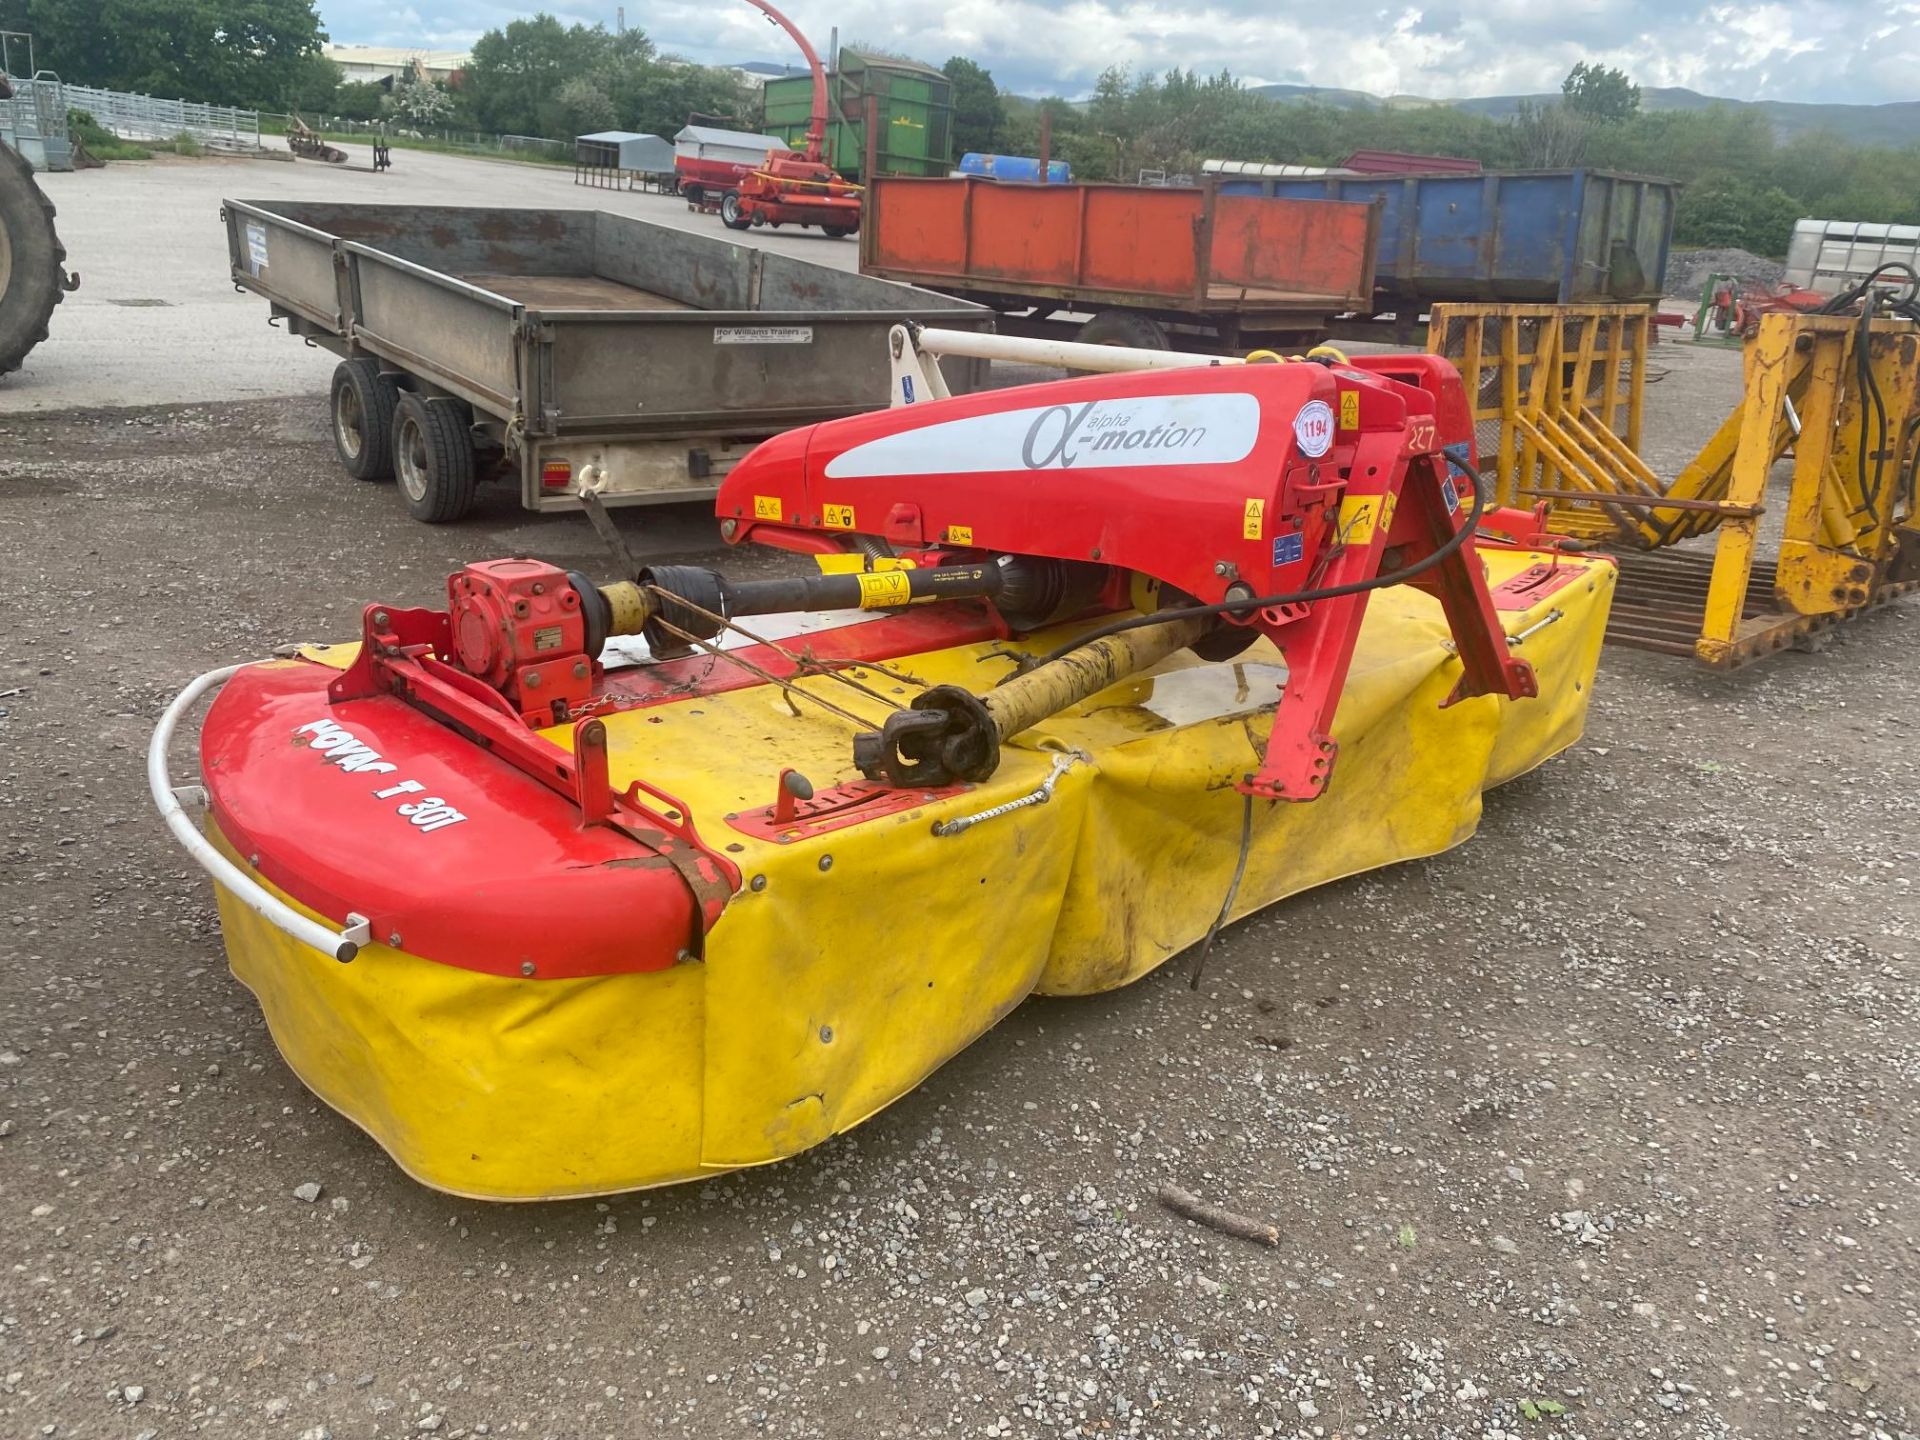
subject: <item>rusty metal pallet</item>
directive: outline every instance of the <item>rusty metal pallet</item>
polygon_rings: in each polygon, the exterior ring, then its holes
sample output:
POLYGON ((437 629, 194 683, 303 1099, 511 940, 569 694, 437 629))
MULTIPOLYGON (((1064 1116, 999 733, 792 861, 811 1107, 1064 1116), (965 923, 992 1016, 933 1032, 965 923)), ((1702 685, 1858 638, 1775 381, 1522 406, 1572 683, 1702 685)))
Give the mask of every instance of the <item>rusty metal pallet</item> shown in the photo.
POLYGON ((1866 604, 1833 613, 1802 615, 1780 600, 1776 592, 1777 566, 1773 560, 1754 560, 1732 645, 1711 655, 1700 642, 1715 563, 1713 551, 1664 550, 1618 556, 1620 580, 1605 634, 1608 643, 1670 655, 1694 656, 1718 669, 1732 669, 1791 646, 1827 628, 1877 608, 1901 596, 1920 592, 1920 582, 1885 583, 1873 589, 1866 604))

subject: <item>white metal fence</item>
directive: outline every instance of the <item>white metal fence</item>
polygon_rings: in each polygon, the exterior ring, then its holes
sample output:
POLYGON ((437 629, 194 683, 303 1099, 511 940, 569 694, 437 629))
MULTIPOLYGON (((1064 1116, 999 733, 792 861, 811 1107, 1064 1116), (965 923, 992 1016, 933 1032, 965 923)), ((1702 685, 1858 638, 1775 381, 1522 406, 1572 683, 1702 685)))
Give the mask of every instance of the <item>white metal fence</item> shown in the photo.
MULTIPOLYGON (((399 115, 370 120, 307 113, 302 117, 307 125, 323 135, 342 137, 376 136, 426 142, 450 149, 482 155, 504 155, 570 163, 573 152, 573 142, 532 136, 471 131, 447 126, 415 122, 399 115)), ((291 116, 265 111, 262 116, 271 131, 290 128, 291 116)))
POLYGON ((0 141, 16 151, 36 170, 64 171, 73 169, 62 83, 47 71, 30 80, 14 80, 14 99, 0 102, 0 141))
POLYGON ((210 149, 252 150, 260 148, 260 114, 256 110, 166 99, 69 84, 64 86, 66 107, 88 113, 101 126, 122 139, 170 140, 184 133, 210 149))

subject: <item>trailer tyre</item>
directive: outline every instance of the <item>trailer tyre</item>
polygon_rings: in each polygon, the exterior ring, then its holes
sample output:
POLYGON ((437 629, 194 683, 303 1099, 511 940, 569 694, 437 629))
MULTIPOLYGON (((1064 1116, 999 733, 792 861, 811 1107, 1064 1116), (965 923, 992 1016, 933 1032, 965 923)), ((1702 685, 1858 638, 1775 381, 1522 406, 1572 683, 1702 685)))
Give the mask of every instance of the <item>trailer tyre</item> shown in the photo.
POLYGON ((342 361, 332 375, 331 413, 336 452, 343 468, 354 478, 365 481, 385 481, 394 478, 394 427, 400 392, 392 378, 382 373, 377 361, 367 356, 342 361))
POLYGON ((449 523, 463 518, 472 508, 476 491, 474 452, 464 405, 448 398, 425 398, 408 392, 400 397, 394 427, 394 470, 411 516, 428 524, 449 523))
POLYGON ((822 229, 827 236, 838 239, 847 237, 855 233, 857 227, 849 226, 823 226, 822 229))
POLYGON ((1108 311, 1096 315, 1081 328, 1076 340, 1082 343, 1166 351, 1171 349, 1169 335, 1160 324, 1149 317, 1126 311, 1108 311))
POLYGON ((724 226, 737 231, 749 229, 754 222, 742 212, 739 191, 729 190, 724 195, 721 202, 720 213, 724 226))

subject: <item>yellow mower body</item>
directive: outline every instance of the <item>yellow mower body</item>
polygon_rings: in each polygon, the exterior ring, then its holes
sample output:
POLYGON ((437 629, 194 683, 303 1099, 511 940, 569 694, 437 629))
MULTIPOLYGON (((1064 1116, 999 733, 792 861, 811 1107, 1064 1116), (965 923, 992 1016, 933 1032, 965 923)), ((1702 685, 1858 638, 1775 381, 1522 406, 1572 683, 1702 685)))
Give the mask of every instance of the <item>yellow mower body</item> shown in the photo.
MULTIPOLYGON (((1214 924, 1238 862, 1243 805, 1251 805, 1250 843, 1233 919, 1327 881, 1447 850, 1475 832, 1485 791, 1542 763, 1579 738, 1617 572, 1610 560, 1491 549, 1482 554, 1492 586, 1548 564, 1573 574, 1540 601, 1501 615, 1539 679, 1535 700, 1482 696, 1444 705, 1461 672, 1438 601, 1402 585, 1372 597, 1333 729, 1340 756, 1328 792, 1308 804, 1243 799, 1233 782, 1258 766, 1284 661, 1265 640, 1230 662, 1206 663, 1185 651, 1018 736, 989 780, 853 824, 755 836, 720 822, 768 804, 767 778, 790 767, 823 783, 848 774, 848 721, 763 683, 607 714, 608 759, 616 789, 637 778, 679 797, 742 877, 698 957, 662 970, 554 979, 483 973, 423 957, 375 938, 347 965, 297 940, 220 887, 221 916, 232 970, 256 995, 284 1058, 318 1096, 364 1129, 420 1182, 464 1196, 528 1201, 626 1191, 779 1160, 850 1129, 901 1097, 1030 995, 1088 995, 1128 984, 1190 948, 1214 924), (955 828, 953 823, 1019 801, 1017 808, 955 828)), ((965 644, 888 661, 920 684, 984 687, 1005 670, 1007 648, 1042 652, 1090 626, 1082 621, 1008 644, 965 644)), ((885 710, 816 675, 793 683, 879 721, 885 710)), ((354 648, 337 646, 277 664, 345 668, 354 648)), ((228 860, 290 902, 213 828, 228 860)), ((541 733, 566 747, 576 733, 564 725, 541 733)))

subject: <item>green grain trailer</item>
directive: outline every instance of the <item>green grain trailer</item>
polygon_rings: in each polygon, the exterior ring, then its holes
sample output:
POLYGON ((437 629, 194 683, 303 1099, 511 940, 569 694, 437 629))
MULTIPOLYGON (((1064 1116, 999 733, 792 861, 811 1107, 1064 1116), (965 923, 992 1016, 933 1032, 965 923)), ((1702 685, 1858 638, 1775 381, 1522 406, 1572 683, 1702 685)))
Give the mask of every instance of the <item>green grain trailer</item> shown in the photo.
MULTIPOLYGON (((840 48, 836 69, 827 74, 830 112, 824 159, 841 175, 864 181, 864 120, 868 95, 877 98, 880 129, 877 170, 884 175, 945 176, 953 166, 951 83, 940 71, 919 62, 840 48)), ((768 80, 764 88, 765 130, 797 148, 804 140, 811 100, 811 77, 799 75, 768 80)))

